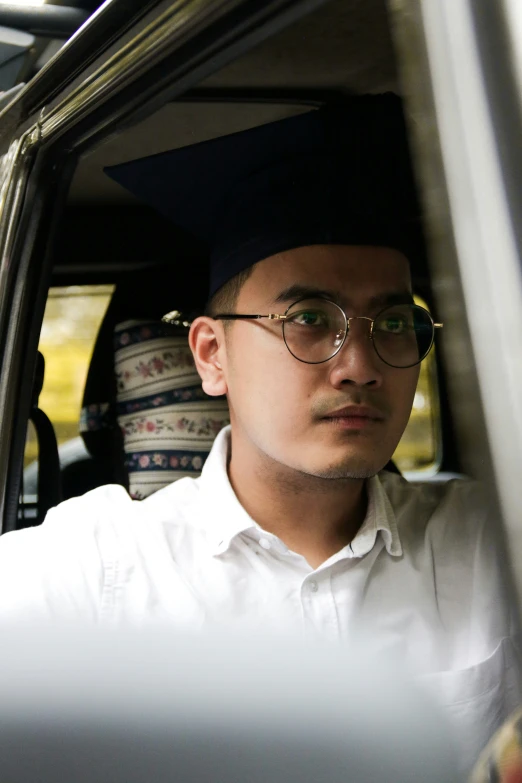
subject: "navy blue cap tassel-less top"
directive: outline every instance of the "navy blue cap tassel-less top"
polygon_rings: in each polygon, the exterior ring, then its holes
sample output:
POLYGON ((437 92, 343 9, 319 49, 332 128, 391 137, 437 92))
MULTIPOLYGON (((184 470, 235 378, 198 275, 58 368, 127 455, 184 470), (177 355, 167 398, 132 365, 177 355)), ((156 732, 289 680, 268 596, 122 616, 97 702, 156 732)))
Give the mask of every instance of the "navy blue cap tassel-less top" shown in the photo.
POLYGON ((324 108, 234 134, 107 168, 106 173, 114 180, 207 246, 210 260, 209 297, 235 275, 259 261, 282 251, 309 245, 336 244, 389 246, 401 250, 413 264, 425 250, 401 104, 395 95, 349 97, 343 105, 324 108))

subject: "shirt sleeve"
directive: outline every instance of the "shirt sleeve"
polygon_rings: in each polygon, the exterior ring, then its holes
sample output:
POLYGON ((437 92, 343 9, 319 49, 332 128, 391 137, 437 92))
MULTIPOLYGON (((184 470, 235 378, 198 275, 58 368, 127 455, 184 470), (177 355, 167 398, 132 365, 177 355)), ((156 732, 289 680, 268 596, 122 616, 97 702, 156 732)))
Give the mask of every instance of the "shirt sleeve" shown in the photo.
POLYGON ((122 487, 108 486, 94 490, 81 497, 69 500, 50 510, 41 526, 4 534, 0 539, 0 621, 29 623, 52 620, 62 622, 78 620, 95 623, 99 621, 107 591, 110 590, 111 564, 107 552, 107 544, 111 534, 111 518, 124 513, 126 505, 132 502, 122 487))

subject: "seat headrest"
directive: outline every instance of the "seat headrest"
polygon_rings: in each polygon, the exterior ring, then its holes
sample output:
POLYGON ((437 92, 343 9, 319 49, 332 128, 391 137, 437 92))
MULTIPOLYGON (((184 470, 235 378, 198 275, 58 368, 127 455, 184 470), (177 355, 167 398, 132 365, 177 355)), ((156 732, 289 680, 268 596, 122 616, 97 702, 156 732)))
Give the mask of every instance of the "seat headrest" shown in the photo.
POLYGON ((117 285, 97 336, 88 372, 82 404, 80 432, 89 453, 95 457, 105 457, 121 447, 117 429, 115 410, 116 392, 114 377, 114 331, 116 324, 133 319, 159 320, 163 314, 182 301, 185 313, 202 308, 201 294, 184 288, 180 291, 183 274, 178 265, 172 263, 168 265, 155 265, 143 270, 131 272, 117 285))
POLYGON ((117 415, 122 434, 131 497, 142 499, 182 477, 198 477, 217 434, 230 421, 227 399, 208 396, 203 390, 188 342, 188 329, 177 329, 157 321, 135 321, 123 322, 116 327, 114 360, 117 391, 117 415))

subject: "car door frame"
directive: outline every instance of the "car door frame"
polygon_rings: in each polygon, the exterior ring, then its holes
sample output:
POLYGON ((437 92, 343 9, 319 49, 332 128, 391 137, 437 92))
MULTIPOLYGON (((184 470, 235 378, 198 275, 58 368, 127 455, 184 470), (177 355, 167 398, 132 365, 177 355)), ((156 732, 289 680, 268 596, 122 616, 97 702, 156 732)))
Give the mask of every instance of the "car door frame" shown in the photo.
POLYGON ((16 528, 26 426, 31 403, 36 353, 52 266, 52 251, 68 189, 79 156, 88 148, 149 114, 257 44, 323 4, 326 0, 269 0, 260 5, 256 0, 183 0, 149 3, 136 21, 115 35, 114 18, 122 18, 117 0, 111 0, 46 67, 45 73, 21 91, 0 115, 0 137, 4 154, 0 162, 0 517, 3 533, 16 528), (81 68, 90 39, 98 55, 81 68))

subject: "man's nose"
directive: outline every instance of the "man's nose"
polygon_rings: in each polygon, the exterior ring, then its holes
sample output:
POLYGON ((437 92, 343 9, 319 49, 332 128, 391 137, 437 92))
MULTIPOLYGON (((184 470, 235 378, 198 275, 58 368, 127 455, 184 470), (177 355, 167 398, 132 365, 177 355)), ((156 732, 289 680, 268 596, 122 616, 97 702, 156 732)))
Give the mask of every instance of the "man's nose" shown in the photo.
POLYGON ((332 364, 330 379, 333 386, 339 388, 344 385, 367 386, 378 387, 382 385, 382 362, 375 351, 371 337, 371 320, 364 318, 350 318, 347 337, 339 353, 331 360, 332 364))

